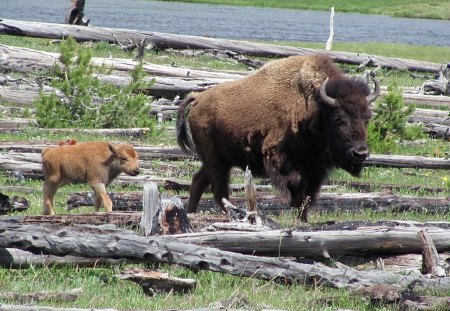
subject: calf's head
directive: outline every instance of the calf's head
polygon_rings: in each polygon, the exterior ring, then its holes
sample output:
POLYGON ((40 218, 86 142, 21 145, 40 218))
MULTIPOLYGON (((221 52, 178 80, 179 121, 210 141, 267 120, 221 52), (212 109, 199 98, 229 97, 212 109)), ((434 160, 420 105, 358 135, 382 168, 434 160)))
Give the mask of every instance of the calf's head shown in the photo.
POLYGON ((371 77, 376 86, 372 94, 364 80, 349 78, 330 80, 326 79, 320 89, 319 96, 319 102, 321 114, 321 121, 325 130, 325 137, 328 148, 335 165, 345 170, 354 176, 359 176, 362 170, 364 160, 368 157, 369 153, 366 140, 367 132, 367 125, 371 115, 369 104, 375 100, 379 95, 380 89, 379 82, 371 77))
POLYGON ((132 145, 126 144, 121 144, 119 145, 109 145, 109 148, 112 153, 114 160, 114 167, 121 172, 133 176, 139 175, 140 171, 137 152, 135 150, 132 145))

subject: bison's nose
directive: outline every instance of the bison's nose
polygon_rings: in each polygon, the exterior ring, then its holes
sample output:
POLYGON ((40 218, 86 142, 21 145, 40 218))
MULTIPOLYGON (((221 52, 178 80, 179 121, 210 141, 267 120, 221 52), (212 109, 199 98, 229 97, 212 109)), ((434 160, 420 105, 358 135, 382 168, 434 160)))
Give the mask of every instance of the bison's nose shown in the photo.
POLYGON ((360 148, 358 149, 352 149, 351 151, 351 155, 354 160, 358 162, 360 162, 364 161, 368 157, 369 153, 367 148, 360 148))
POLYGON ((140 173, 140 169, 138 168, 136 169, 135 169, 132 171, 131 172, 133 176, 135 176, 139 174, 140 173))

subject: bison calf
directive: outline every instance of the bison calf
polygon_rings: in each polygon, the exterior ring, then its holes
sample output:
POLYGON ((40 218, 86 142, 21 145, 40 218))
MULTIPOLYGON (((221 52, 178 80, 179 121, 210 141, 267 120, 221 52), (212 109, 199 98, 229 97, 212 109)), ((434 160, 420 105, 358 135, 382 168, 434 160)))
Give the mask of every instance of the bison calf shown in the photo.
POLYGON ((122 172, 129 175, 134 176, 139 174, 138 156, 133 146, 126 144, 113 145, 106 142, 87 142, 71 145, 64 145, 56 147, 45 148, 42 153, 42 165, 44 177, 43 194, 44 202, 43 215, 55 215, 53 204, 54 196, 58 188, 71 183, 88 183, 94 191, 95 195, 95 210, 99 212, 100 204, 105 208, 107 212, 112 212, 112 202, 106 192, 106 186, 122 172))

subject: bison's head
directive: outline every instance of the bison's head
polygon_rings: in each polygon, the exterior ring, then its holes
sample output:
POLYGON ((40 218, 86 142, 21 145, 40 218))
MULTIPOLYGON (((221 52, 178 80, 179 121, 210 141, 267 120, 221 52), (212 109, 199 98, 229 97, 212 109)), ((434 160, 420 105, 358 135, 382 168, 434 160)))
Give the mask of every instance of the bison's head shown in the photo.
POLYGON ((319 96, 320 110, 328 148, 334 163, 336 166, 344 169, 354 176, 359 176, 362 170, 363 163, 368 156, 369 152, 366 141, 367 129, 367 125, 371 115, 369 104, 379 96, 380 88, 378 81, 371 77, 375 85, 374 93, 370 93, 369 87, 363 80, 350 78, 331 80, 326 79, 320 89, 319 96))
POLYGON ((129 175, 134 176, 139 175, 140 171, 138 160, 138 156, 135 150, 132 145, 126 144, 122 144, 118 145, 109 145, 110 150, 116 158, 116 164, 118 169, 122 172, 129 175))

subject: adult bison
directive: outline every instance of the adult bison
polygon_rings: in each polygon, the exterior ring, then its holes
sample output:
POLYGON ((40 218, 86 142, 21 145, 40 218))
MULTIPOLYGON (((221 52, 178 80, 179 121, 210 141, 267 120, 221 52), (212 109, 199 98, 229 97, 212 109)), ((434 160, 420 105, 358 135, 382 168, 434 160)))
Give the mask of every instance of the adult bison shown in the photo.
POLYGON ((95 210, 99 211, 100 206, 103 206, 107 212, 112 212, 112 202, 106 191, 106 186, 121 173, 125 173, 134 176, 139 174, 138 156, 133 146, 126 144, 120 144, 116 145, 105 142, 84 142, 45 148, 42 153, 42 165, 44 177, 43 192, 44 205, 43 212, 44 215, 55 215, 53 204, 54 196, 58 188, 71 183, 87 182, 95 192, 95 210))
MULTIPOLYGON (((330 58, 324 56, 292 57, 270 62, 251 75, 242 79, 217 85, 203 92, 190 94, 179 107, 177 122, 177 139, 180 146, 185 152, 196 153, 202 162, 202 168, 193 176, 187 212, 196 212, 200 198, 209 184, 216 201, 223 210, 222 198, 228 198, 230 169, 235 166, 244 169, 247 165, 255 176, 268 176, 273 184, 286 196, 291 206, 301 207, 307 197, 314 200, 328 171, 334 168, 342 168, 354 176, 360 175, 364 161, 367 157, 366 131, 371 112, 369 106, 379 95, 379 83, 373 78, 375 89, 372 94, 364 80, 347 77, 338 69, 330 58)), ((307 210, 303 207, 299 212, 299 217, 307 223, 307 210)))

